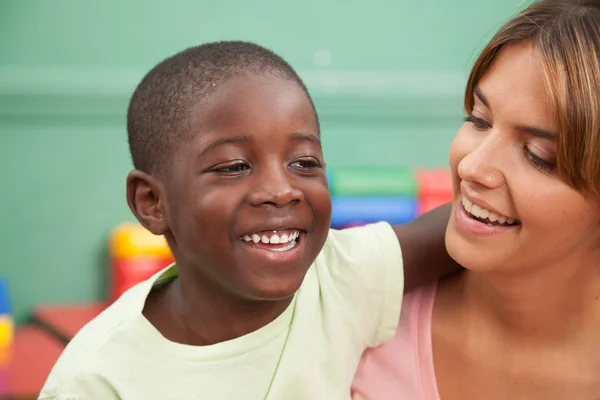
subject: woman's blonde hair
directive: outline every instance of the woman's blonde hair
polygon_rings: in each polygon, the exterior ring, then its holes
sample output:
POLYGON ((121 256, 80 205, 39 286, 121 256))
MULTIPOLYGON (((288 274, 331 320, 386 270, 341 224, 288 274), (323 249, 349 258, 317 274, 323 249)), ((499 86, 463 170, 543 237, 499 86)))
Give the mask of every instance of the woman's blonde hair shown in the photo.
POLYGON ((483 50, 475 63, 468 80, 465 96, 465 110, 470 113, 473 108, 473 91, 501 50, 511 44, 528 40, 541 62, 558 130, 556 141, 557 147, 557 172, 569 185, 584 193, 600 194, 600 0, 543 0, 534 3, 509 21, 500 29, 483 50))

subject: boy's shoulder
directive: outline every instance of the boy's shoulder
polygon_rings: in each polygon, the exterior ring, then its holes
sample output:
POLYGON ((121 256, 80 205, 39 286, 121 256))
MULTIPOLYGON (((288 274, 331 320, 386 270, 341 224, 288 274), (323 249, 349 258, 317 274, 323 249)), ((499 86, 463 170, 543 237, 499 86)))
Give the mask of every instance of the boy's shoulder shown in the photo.
POLYGON ((88 357, 92 354, 97 353, 113 336, 119 332, 122 327, 133 314, 132 311, 135 311, 137 303, 136 300, 141 296, 139 292, 143 291, 146 282, 142 282, 125 293, 117 300, 103 311, 96 317, 84 326, 67 345, 61 357, 60 362, 65 357, 76 356, 80 353, 85 352, 88 357))
POLYGON ((44 386, 42 394, 52 399, 59 387, 63 390, 70 387, 78 377, 87 376, 102 375, 103 357, 114 356, 116 347, 135 343, 131 340, 131 326, 140 318, 146 297, 157 276, 134 286, 82 328, 68 344, 54 366, 44 386))
POLYGON ((386 222, 379 222, 369 224, 341 229, 330 229, 327 239, 316 261, 326 260, 330 259, 330 254, 345 253, 349 255, 363 256, 382 251, 389 251, 394 252, 399 251, 400 247, 397 237, 391 225, 386 222))
POLYGON ((345 320, 352 321, 356 332, 362 337, 362 342, 372 347, 393 336, 398 321, 404 286, 404 277, 402 253, 398 238, 392 226, 387 221, 338 230, 331 229, 322 250, 315 261, 310 277, 314 276, 314 281, 322 303, 330 310, 335 309, 338 316, 345 316, 345 320))
POLYGON ((69 343, 68 347, 83 347, 89 350, 93 348, 101 347, 111 336, 118 332, 119 328, 141 308, 138 307, 143 307, 145 287, 149 283, 145 282, 141 282, 126 292, 118 299, 104 310, 96 317, 85 325, 69 343))
POLYGON ((67 347, 78 348, 84 348, 88 352, 97 350, 108 342, 111 338, 127 329, 129 324, 133 321, 142 318, 142 312, 148 295, 154 286, 171 279, 177 275, 177 271, 175 265, 170 265, 146 280, 139 283, 129 289, 95 318, 83 327, 71 341, 67 347))
POLYGON ((390 223, 383 221, 377 222, 351 226, 343 228, 330 228, 329 233, 331 237, 332 233, 335 238, 340 235, 347 236, 345 235, 353 236, 367 234, 370 232, 380 232, 384 231, 393 233, 393 229, 390 223))

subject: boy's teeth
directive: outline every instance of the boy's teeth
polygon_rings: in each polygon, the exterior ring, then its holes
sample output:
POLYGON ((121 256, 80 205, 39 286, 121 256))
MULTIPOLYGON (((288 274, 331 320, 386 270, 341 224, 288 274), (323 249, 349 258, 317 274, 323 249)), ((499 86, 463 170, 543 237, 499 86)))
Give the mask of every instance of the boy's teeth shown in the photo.
POLYGON ((291 242, 296 240, 299 235, 299 231, 295 230, 288 230, 284 231, 276 231, 269 233, 246 235, 242 236, 242 240, 248 242, 253 241, 251 242, 257 243, 261 242, 265 244, 283 244, 291 242))
POLYGON ((464 196, 461 199, 462 204, 467 212, 477 218, 488 220, 487 225, 494 226, 489 222, 498 222, 498 224, 503 225, 507 224, 511 225, 517 221, 495 213, 483 208, 478 205, 473 203, 464 196))

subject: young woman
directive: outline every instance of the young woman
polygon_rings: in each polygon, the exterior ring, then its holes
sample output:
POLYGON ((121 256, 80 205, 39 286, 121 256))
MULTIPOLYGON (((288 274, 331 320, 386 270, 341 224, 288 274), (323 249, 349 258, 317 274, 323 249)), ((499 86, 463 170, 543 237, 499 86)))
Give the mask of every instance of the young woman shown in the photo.
POLYGON ((469 77, 465 97, 466 121, 457 134, 449 152, 454 185, 453 214, 447 229, 446 242, 450 255, 467 269, 463 272, 405 297, 400 325, 395 340, 365 353, 353 386, 354 399, 480 400, 485 399, 600 399, 600 0, 542 0, 531 5, 501 28, 480 55, 469 77))

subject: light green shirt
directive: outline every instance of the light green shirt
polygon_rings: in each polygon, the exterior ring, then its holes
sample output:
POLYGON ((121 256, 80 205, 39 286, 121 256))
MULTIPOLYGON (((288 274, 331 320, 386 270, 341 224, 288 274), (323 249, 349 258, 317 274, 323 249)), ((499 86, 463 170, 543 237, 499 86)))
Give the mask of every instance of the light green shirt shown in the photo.
POLYGON ((164 400, 219 399, 322 400, 349 399, 351 383, 363 350, 393 338, 398 323, 404 284, 401 252, 397 237, 388 223, 379 223, 368 226, 337 231, 330 230, 326 244, 309 270, 302 285, 287 310, 265 327, 239 338, 209 346, 189 346, 168 341, 143 317, 142 310, 147 296, 153 286, 162 280, 171 279, 178 271, 172 266, 131 289, 99 316, 82 329, 69 344, 52 371, 39 398, 59 400, 164 400))

